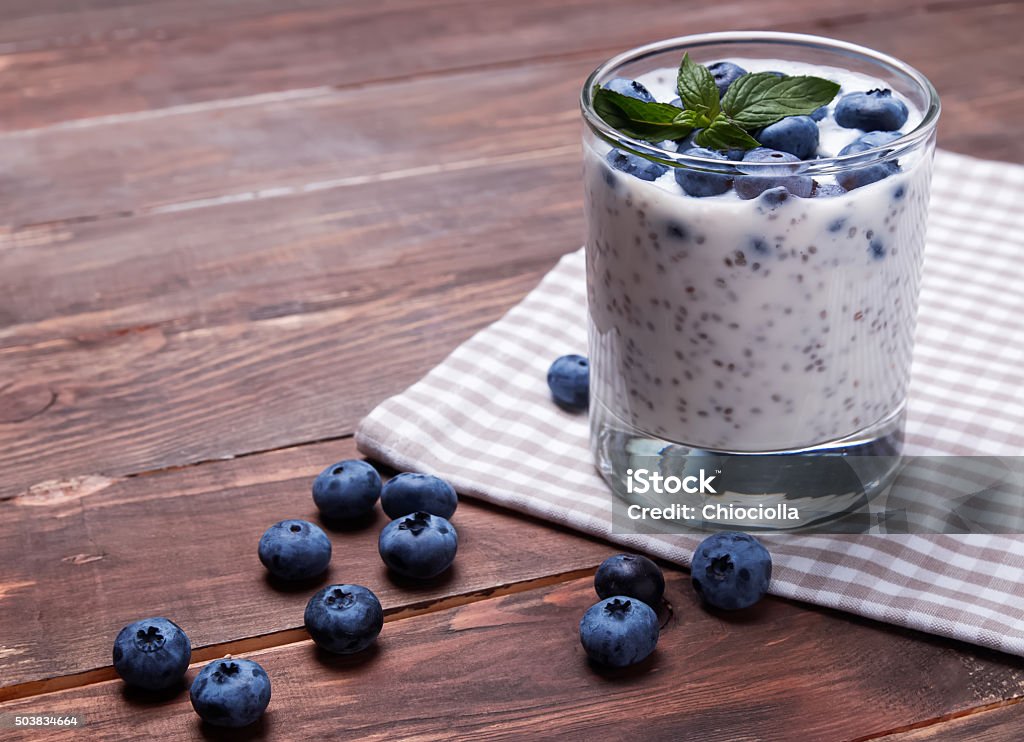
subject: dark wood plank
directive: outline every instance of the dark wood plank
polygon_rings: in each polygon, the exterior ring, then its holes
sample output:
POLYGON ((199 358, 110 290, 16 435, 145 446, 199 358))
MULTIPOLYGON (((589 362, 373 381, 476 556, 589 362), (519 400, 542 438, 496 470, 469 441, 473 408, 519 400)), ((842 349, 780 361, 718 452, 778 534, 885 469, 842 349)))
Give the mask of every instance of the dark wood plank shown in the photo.
MULTIPOLYGON (((530 288, 562 249, 579 243, 576 184, 569 180, 561 193, 534 189, 540 176, 550 186, 568 170, 564 160, 545 170, 520 165, 493 172, 484 184, 455 173, 433 180, 426 190, 388 183, 354 192, 326 191, 317 217, 290 210, 287 203, 249 205, 231 217, 224 211, 212 213, 169 246, 182 262, 196 261, 196 272, 230 273, 232 259, 219 266, 197 246, 222 234, 254 236, 251 245, 284 243, 283 252, 271 252, 251 265, 256 272, 255 292, 223 294, 206 302, 189 301, 187 290, 169 298, 141 297, 122 316, 137 312, 139 322, 166 301, 182 301, 198 315, 245 308, 244 315, 226 324, 180 331, 172 325, 138 325, 127 331, 76 336, 6 349, 0 356, 7 385, 0 394, 0 437, 4 474, 0 483, 0 498, 19 495, 43 482, 92 474, 113 476, 343 435, 379 400, 411 383, 475 330, 496 319, 530 288), (347 240, 349 247, 315 257, 286 247, 314 237, 321 234, 326 246, 347 240), (403 220, 383 223, 357 205, 405 202, 403 220), (301 276, 291 287, 273 287, 273 271, 301 276), (546 236, 546 240, 525 240, 522 224, 546 236), (456 231, 447 226, 454 214, 466 226, 456 231), (381 258, 396 267, 388 271, 374 267, 381 258), (194 251, 178 247, 193 238, 198 243, 194 251), (281 217, 270 232, 271 210, 281 217), (432 255, 431 245, 448 245, 432 255)), ((91 279, 98 291, 110 281, 131 287, 131 275, 147 268, 125 262, 121 279, 97 271, 91 279)))
MULTIPOLYGON (((563 737, 582 739, 828 740, 862 737, 1024 691, 1024 674, 1019 661, 890 631, 869 622, 847 622, 830 613, 769 598, 746 617, 718 617, 702 612, 680 573, 669 574, 669 595, 676 611, 651 659, 633 671, 599 672, 588 665, 577 637, 578 619, 595 598, 589 578, 386 624, 377 651, 361 661, 324 661, 308 641, 255 653, 274 683, 271 706, 257 734, 265 738, 283 738, 296 733, 355 739, 436 739, 464 736, 519 739, 563 737)), ((85 713, 90 739, 118 739, 129 729, 138 736, 202 739, 203 730, 183 693, 172 699, 148 704, 124 695, 119 683, 111 682, 0 706, 2 712, 45 709, 50 713, 85 713)), ((31 739, 60 739, 71 735, 56 732, 31 739)))
POLYGON ((982 709, 949 720, 926 725, 922 727, 877 738, 878 742, 1018 742, 1024 738, 1024 700, 1019 697, 1010 702, 996 704, 994 708, 982 709))
MULTIPOLYGON (((197 649, 300 628, 306 599, 328 581, 361 583, 376 591, 388 613, 407 615, 455 598, 500 592, 520 584, 593 569, 614 550, 608 545, 482 504, 463 501, 452 520, 460 535, 458 560, 447 575, 424 584, 391 579, 377 553, 377 535, 387 520, 378 507, 375 518, 358 529, 329 531, 335 549, 329 573, 315 585, 292 587, 271 582, 256 556, 256 546, 264 529, 289 516, 319 522, 310 493, 312 478, 331 462, 356 455, 352 440, 345 440, 125 479, 92 478, 0 504, 0 563, 5 565, 0 584, 0 699, 61 686, 40 680, 88 672, 109 666, 113 638, 124 623, 150 615, 169 615, 185 627, 197 649)), ((262 641, 281 643, 289 638, 271 637, 262 641)))
POLYGON ((667 35, 737 28, 760 28, 819 19, 874 16, 905 17, 928 7, 928 0, 862 0, 853 11, 845 0, 767 0, 703 4, 653 0, 614 4, 596 0, 533 0, 524 3, 394 0, 369 4, 306 0, 283 7, 260 0, 242 3, 226 1, 177 3, 164 1, 139 3, 89 2, 80 17, 58 12, 62 6, 51 1, 36 13, 24 5, 5 27, 0 48, 5 74, 0 83, 0 125, 9 130, 74 119, 323 85, 342 85, 603 49, 625 48, 667 35))
MULTIPOLYGON (((166 210, 212 206, 229 200, 270 198, 319 188, 353 186, 367 179, 397 178, 448 167, 471 168, 537 151, 577 146, 579 125, 576 109, 579 85, 598 58, 589 57, 462 73, 341 90, 327 88, 301 97, 236 103, 222 110, 192 109, 63 129, 59 128, 0 136, 0 158, 7 166, 0 184, 0 223, 12 232, 6 241, 17 248, 17 231, 41 223, 53 230, 53 222, 115 218, 166 210)), ((1006 71, 1024 63, 1011 13, 1021 10, 1015 3, 929 13, 904 19, 847 22, 826 28, 828 33, 898 53, 930 75, 947 99, 942 142, 982 156, 1002 155, 1024 161, 1024 146, 1009 128, 1018 115, 1024 115, 1024 95, 1016 76, 1006 71), (944 38, 944 44, 906 44, 911 37, 944 38), (964 58, 975 60, 965 72, 964 58)), ((814 30, 812 18, 798 30, 814 30)))

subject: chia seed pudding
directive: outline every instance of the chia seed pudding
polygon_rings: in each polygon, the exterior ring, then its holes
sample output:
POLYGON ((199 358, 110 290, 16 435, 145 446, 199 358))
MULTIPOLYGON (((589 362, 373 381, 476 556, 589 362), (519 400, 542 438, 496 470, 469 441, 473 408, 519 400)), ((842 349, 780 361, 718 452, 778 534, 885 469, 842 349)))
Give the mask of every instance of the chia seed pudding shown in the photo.
MULTIPOLYGON (((697 197, 684 190, 676 173, 681 158, 622 161, 622 150, 586 126, 584 156, 592 416, 596 453, 608 426, 654 442, 725 453, 770 453, 825 449, 840 441, 869 439, 882 428, 899 439, 908 384, 924 243, 933 138, 918 147, 900 149, 899 139, 921 125, 925 110, 886 81, 861 72, 781 58, 723 58, 747 71, 817 76, 839 83, 841 90, 825 111, 815 112, 818 126, 815 154, 781 173, 806 174, 807 188, 774 188, 744 199, 733 186, 719 194, 697 197), (893 148, 858 161, 861 167, 886 167, 884 175, 851 184, 849 161, 817 170, 811 160, 846 155, 868 132, 838 124, 836 105, 849 93, 882 90, 906 106, 906 121, 883 141, 893 148), (638 175, 637 163, 656 163, 638 175)), ((665 67, 632 76, 658 103, 677 101, 675 68, 665 67)), ((740 183, 742 153, 729 152, 729 163, 711 165, 715 172, 731 172, 740 183)), ((671 153, 676 145, 684 161, 687 145, 664 142, 651 146, 671 153)))

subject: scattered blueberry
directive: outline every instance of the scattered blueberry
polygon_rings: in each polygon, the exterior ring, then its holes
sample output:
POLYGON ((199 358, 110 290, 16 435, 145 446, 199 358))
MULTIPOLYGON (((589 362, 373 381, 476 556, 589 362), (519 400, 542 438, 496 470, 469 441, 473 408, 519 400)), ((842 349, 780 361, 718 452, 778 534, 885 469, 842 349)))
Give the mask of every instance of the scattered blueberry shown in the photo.
MULTIPOLYGON (((845 190, 849 191, 878 181, 890 176, 899 171, 899 166, 897 162, 890 160, 881 160, 876 162, 842 171, 836 175, 836 180, 845 190)), ((840 156, 857 154, 874 148, 868 144, 861 141, 856 141, 840 150, 840 156)))
POLYGON ((870 240, 869 249, 872 256, 877 259, 883 258, 886 254, 886 250, 882 241, 877 237, 870 240))
POLYGON ((355 460, 344 460, 326 468, 315 479, 312 489, 313 499, 321 514, 327 519, 351 519, 363 516, 372 511, 376 502, 380 496, 382 484, 380 476, 374 467, 365 461, 355 460))
MULTIPOLYGON (((674 168, 674 177, 684 192, 691 196, 698 197, 706 197, 720 195, 729 190, 733 182, 733 173, 724 166, 721 171, 712 171, 686 166, 674 168)), ((726 156, 714 150, 698 147, 693 147, 687 151, 687 155, 712 160, 727 161, 726 156)), ((712 164, 700 167, 714 168, 712 164)))
POLYGON ((352 654, 367 648, 375 641, 383 626, 383 609, 376 595, 364 586, 346 584, 325 587, 312 596, 307 604, 304 615, 305 626, 318 647, 336 654, 352 654))
POLYGON ((162 617, 155 617, 130 623, 121 630, 116 638, 113 649, 113 666, 120 677, 129 685, 148 690, 159 690, 168 688, 181 681, 187 669, 191 656, 191 643, 184 631, 174 622, 162 617))
POLYGON ((844 128, 854 128, 869 132, 874 131, 896 131, 906 123, 908 116, 907 106, 897 98, 892 97, 892 91, 887 89, 877 89, 866 92, 856 92, 842 96, 835 107, 835 121, 844 128))
POLYGON ((767 591, 771 576, 772 566, 771 556, 758 540, 747 534, 739 532, 719 532, 708 537, 696 548, 691 565, 691 577, 694 588, 706 603, 717 608, 731 610, 746 608, 758 602, 767 591))
POLYGON ((419 511, 426 512, 449 520, 457 509, 458 499, 456 492, 448 482, 435 476, 424 474, 407 472, 399 474, 388 481, 384 486, 381 497, 382 508, 389 518, 394 519, 419 511))
POLYGON ((767 241, 760 237, 755 237, 751 239, 751 248, 757 253, 764 255, 768 254, 770 251, 770 247, 767 241))
POLYGON ((615 169, 646 181, 655 181, 668 170, 667 166, 617 149, 612 149, 606 156, 607 162, 615 169))
MULTIPOLYGON (((809 197, 813 189, 813 181, 810 177, 794 174, 800 170, 799 158, 792 154, 765 148, 756 148, 747 152, 742 162, 738 167, 740 171, 748 174, 737 177, 734 184, 737 194, 744 199, 753 199, 770 189, 783 187, 791 194, 801 197, 809 197)), ((775 202, 781 200, 776 197, 775 202)))
POLYGON ((607 558, 596 571, 594 584, 597 595, 602 599, 617 596, 624 596, 637 599, 654 608, 660 605, 665 590, 665 581, 661 570, 652 560, 640 555, 621 554, 607 558))
POLYGON ((870 147, 881 147, 891 143, 899 139, 904 136, 902 132, 896 131, 871 131, 860 136, 856 141, 866 144, 870 147))
POLYGON ((625 78, 614 78, 603 86, 606 89, 619 94, 646 102, 656 102, 654 98, 644 85, 636 81, 625 78))
POLYGON ((259 559, 271 574, 281 579, 295 581, 312 578, 322 573, 327 567, 330 561, 332 550, 331 543, 323 530, 314 524, 301 520, 285 520, 275 524, 266 530, 260 540, 258 549, 259 559))
POLYGON ((588 609, 580 622, 580 640, 588 656, 597 663, 612 667, 623 667, 640 662, 650 655, 656 647, 660 633, 658 621, 654 610, 644 602, 624 596, 613 596, 599 602, 588 609))
POLYGON ((762 129, 756 138, 766 148, 789 153, 802 160, 813 159, 817 152, 819 140, 819 129, 815 121, 809 116, 788 116, 762 129))
POLYGON ((744 69, 733 63, 726 61, 721 61, 707 66, 707 68, 712 74, 720 96, 724 95, 729 86, 740 77, 748 73, 744 69))
MULTIPOLYGON (((840 217, 832 221, 828 226, 828 231, 834 233, 839 232, 843 228, 847 221, 846 217, 840 217)), ((841 189, 840 187, 840 191, 845 192, 841 189)))
MULTIPOLYGON (((836 184, 827 183, 827 184, 816 183, 813 196, 816 197, 829 198, 845 194, 847 190, 836 184)), ((828 227, 830 231, 837 231, 837 229, 832 229, 832 224, 828 227)))
POLYGON ((577 411, 587 409, 589 402, 589 363, 587 358, 579 355, 565 355, 556 359, 549 368, 547 375, 547 382, 554 400, 558 405, 566 409, 577 411))
POLYGON ((236 728, 250 725, 258 720, 268 706, 271 696, 270 680, 263 668, 256 662, 246 659, 236 659, 228 657, 208 663, 197 676, 190 689, 190 699, 196 713, 206 722, 215 726, 236 728))
POLYGON ((418 512, 392 521, 382 531, 379 538, 379 552, 386 565, 398 574, 420 579, 426 579, 439 575, 450 566, 456 554, 458 542, 457 534, 454 528, 446 519, 423 512, 418 512))
POLYGON ((893 199, 898 201, 903 199, 906 193, 906 189, 903 185, 899 185, 893 192, 892 197, 893 199))
POLYGON ((828 106, 824 105, 816 109, 809 114, 810 118, 815 121, 820 121, 824 119, 828 114, 828 106))

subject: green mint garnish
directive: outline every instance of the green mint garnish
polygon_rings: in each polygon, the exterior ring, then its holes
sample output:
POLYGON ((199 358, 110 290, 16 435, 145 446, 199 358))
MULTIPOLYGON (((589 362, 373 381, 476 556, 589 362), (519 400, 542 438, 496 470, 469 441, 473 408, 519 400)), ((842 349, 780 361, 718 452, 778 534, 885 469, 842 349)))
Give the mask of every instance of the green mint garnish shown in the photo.
POLYGON ((686 137, 692 130, 691 114, 667 103, 649 103, 602 88, 595 86, 593 97, 594 109, 604 121, 619 131, 633 138, 655 142, 686 137))
POLYGON ((751 136, 741 127, 727 118, 725 114, 720 114, 709 124, 700 130, 695 139, 697 145, 702 147, 721 150, 738 149, 752 149, 760 146, 759 142, 751 136))
POLYGON ((714 119, 720 111, 719 93, 713 77, 707 68, 692 61, 686 53, 682 59, 677 78, 677 90, 682 101, 685 109, 695 111, 703 115, 708 122, 714 119))
POLYGON ((699 146, 718 150, 749 149, 761 146, 751 133, 788 116, 806 115, 831 102, 840 89, 838 83, 812 76, 777 76, 770 73, 747 73, 732 83, 721 100, 713 76, 707 68, 694 62, 685 53, 677 76, 677 90, 685 110, 668 104, 645 102, 595 86, 593 98, 595 111, 609 125, 630 137, 652 142, 684 138, 697 129, 695 141, 699 146))
POLYGON ((787 116, 806 115, 831 101, 841 88, 837 83, 821 78, 809 76, 786 76, 780 78, 769 73, 747 73, 731 84, 721 101, 723 109, 732 121, 747 130, 765 127, 787 116))

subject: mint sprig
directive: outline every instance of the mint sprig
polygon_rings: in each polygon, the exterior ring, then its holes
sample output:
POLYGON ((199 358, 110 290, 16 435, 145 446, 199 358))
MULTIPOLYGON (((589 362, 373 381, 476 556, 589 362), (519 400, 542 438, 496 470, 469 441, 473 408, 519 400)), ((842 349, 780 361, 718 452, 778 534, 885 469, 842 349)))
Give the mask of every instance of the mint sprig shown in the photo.
POLYGON ((830 102, 841 88, 837 83, 813 76, 778 76, 771 73, 747 73, 732 83, 721 100, 713 76, 707 68, 694 62, 685 53, 677 75, 677 88, 684 110, 668 104, 645 102, 598 87, 594 91, 594 109, 604 121, 627 136, 653 142, 684 138, 697 129, 695 140, 699 146, 714 149, 750 149, 762 145, 750 134, 787 116, 806 115, 830 102))
POLYGON ((706 148, 723 150, 736 149, 750 149, 759 147, 760 143, 740 127, 728 119, 725 114, 720 114, 706 127, 701 129, 695 138, 697 145, 706 148))
POLYGON ((703 115, 708 122, 716 117, 721 109, 718 90, 712 74, 707 68, 692 61, 686 52, 683 58, 677 76, 677 90, 685 109, 695 111, 703 115))
POLYGON ((841 88, 837 83, 821 78, 809 76, 786 76, 780 78, 770 73, 747 73, 731 84, 720 103, 730 120, 745 129, 763 128, 787 116, 806 115, 831 101, 841 88))
POLYGON ((628 136, 642 140, 655 142, 686 137, 694 128, 692 114, 667 103, 652 103, 643 101, 596 86, 593 92, 593 101, 594 109, 605 122, 628 136))

